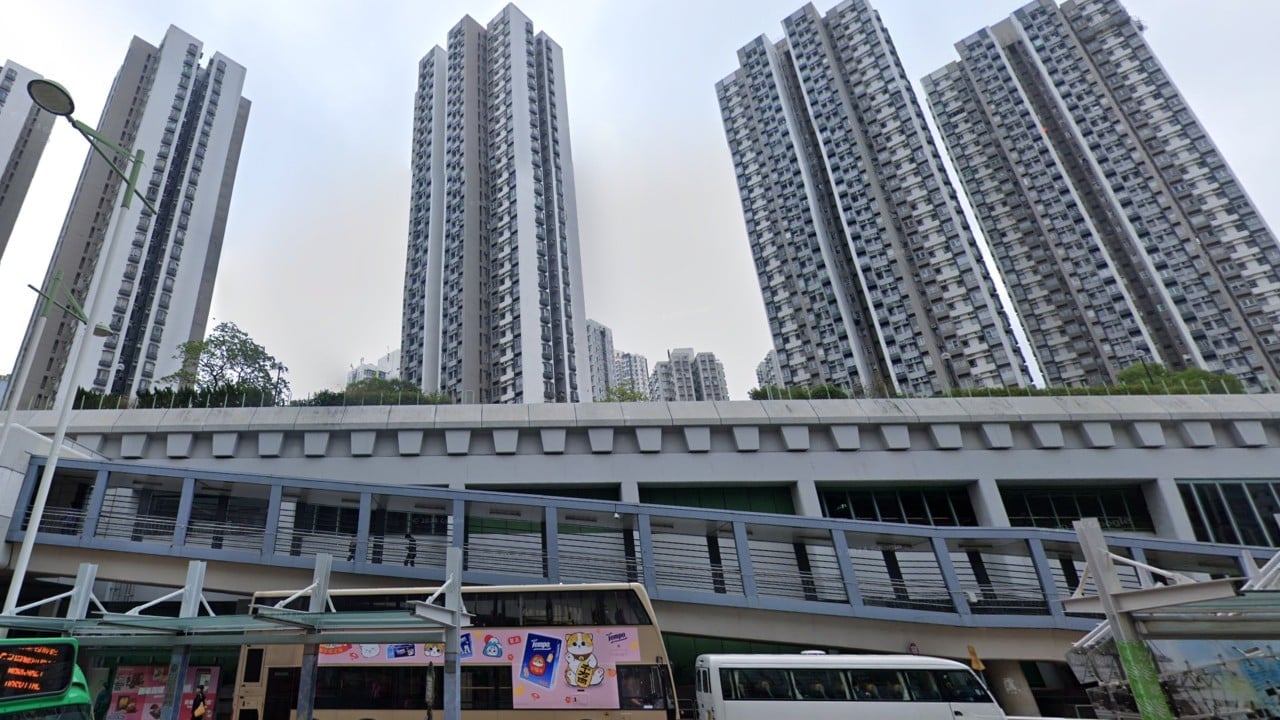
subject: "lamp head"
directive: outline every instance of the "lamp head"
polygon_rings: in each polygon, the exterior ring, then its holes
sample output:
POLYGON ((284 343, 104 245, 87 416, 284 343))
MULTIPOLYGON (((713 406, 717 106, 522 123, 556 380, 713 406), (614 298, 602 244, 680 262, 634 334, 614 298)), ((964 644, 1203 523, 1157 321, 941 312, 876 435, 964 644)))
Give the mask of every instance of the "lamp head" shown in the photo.
POLYGON ((110 337, 116 334, 110 328, 110 327, 103 323, 99 323, 94 326, 91 334, 95 337, 110 337))
POLYGON ((57 116, 70 117, 74 111, 75 105, 68 91, 59 84, 47 79, 40 78, 29 81, 27 88, 29 95, 36 105, 47 112, 57 116))

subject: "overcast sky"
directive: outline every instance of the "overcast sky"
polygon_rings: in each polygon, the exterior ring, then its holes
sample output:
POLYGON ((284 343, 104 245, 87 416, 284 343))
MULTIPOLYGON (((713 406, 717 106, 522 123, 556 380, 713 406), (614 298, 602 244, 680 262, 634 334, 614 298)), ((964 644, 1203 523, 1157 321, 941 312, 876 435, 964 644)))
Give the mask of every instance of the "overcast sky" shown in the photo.
MULTIPOLYGON (((238 324, 290 368, 295 397, 342 385, 347 367, 398 346, 408 207, 411 120, 417 61, 466 13, 485 23, 506 4, 498 0, 373 2, 225 0, 191 3, 126 1, 8 0, 0 27, 0 60, 11 59, 65 85, 76 98, 79 119, 95 123, 132 34, 157 44, 171 23, 203 40, 206 56, 218 50, 248 67, 245 95, 253 102, 228 224, 211 316, 238 324)), ((732 398, 743 400, 770 342, 713 87, 736 67, 736 50, 758 35, 780 38, 782 19, 800 6, 798 0, 521 0, 520 8, 563 47, 588 317, 612 327, 616 348, 663 360, 669 348, 688 346, 716 353, 725 365, 732 398)), ((1280 221, 1280 105, 1275 74, 1280 65, 1280 3, 1273 0, 1130 0, 1126 6, 1148 26, 1146 37, 1274 229, 1280 221)), ((40 284, 88 147, 68 126, 56 125, 0 267, 0 375, 12 368, 35 297, 26 284, 40 284)), ((1012 13, 1020 0, 881 0, 875 2, 918 89, 919 78, 954 59, 953 42, 1012 13)))

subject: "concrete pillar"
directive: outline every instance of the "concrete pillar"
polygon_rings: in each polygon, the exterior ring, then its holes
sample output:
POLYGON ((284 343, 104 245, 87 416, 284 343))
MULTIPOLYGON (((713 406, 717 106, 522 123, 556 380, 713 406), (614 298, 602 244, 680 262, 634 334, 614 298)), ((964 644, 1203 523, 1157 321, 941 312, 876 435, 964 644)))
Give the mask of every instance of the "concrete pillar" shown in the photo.
POLYGON ((985 675, 991 691, 1007 715, 1016 716, 1041 716, 1040 710, 1018 660, 983 660, 986 667, 985 675))
POLYGON ((797 515, 818 518, 823 517, 821 502, 816 487, 816 483, 811 479, 799 479, 792 487, 793 504, 797 515))
POLYGON ((996 480, 990 477, 978 479, 968 486, 970 500, 976 515, 979 525, 985 527, 1010 527, 1010 522, 996 480))
POLYGON ((1142 487, 1145 500, 1157 534, 1161 537, 1195 542, 1196 539, 1187 510, 1184 505, 1175 480, 1171 477, 1162 477, 1155 480, 1143 483, 1142 487))

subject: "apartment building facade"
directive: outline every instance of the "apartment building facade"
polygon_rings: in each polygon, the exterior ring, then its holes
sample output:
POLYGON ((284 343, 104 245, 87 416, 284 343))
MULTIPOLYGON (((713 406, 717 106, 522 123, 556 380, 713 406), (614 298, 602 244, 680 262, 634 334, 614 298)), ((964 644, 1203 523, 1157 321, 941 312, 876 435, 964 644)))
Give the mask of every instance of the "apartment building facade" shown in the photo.
POLYGON ((429 392, 442 392, 461 402, 526 403, 589 401, 592 397, 573 173, 561 48, 513 5, 508 5, 486 26, 466 16, 449 32, 447 48, 435 47, 421 60, 415 105, 411 196, 401 342, 403 377, 429 392))
POLYGON ((587 319, 587 335, 588 353, 593 399, 597 401, 604 400, 609 389, 617 384, 614 363, 614 349, 612 331, 609 327, 593 320, 587 319))
POLYGON ((1175 369, 1194 367, 1236 375, 1252 390, 1280 389, 1280 244, 1142 35, 1144 28, 1117 0, 1078 0, 1058 5, 1052 0, 1037 0, 955 44, 961 58, 923 79, 928 101, 1048 384, 1106 384, 1126 367, 1153 360, 1175 369))
POLYGON ((723 365, 712 352, 696 352, 691 348, 679 348, 668 351, 667 359, 656 363, 648 383, 649 399, 656 402, 729 400, 728 391, 723 365))
MULTIPOLYGON (((157 215, 136 199, 128 209, 120 207, 121 180, 95 151, 89 150, 44 282, 60 272, 72 295, 90 311, 92 322, 105 322, 114 334, 100 338, 86 332, 85 363, 73 386, 126 397, 163 383, 165 377, 180 370, 179 345, 204 338, 250 104, 242 95, 246 68, 216 51, 206 59, 202 41, 171 25, 159 46, 133 37, 98 123, 98 132, 128 149, 145 151, 137 189, 159 210, 157 215), (121 247, 103 254, 104 239, 116 236, 121 247)), ((21 353, 36 353, 25 387, 13 389, 22 408, 52 405, 67 364, 76 324, 68 318, 55 325, 51 320, 40 338, 32 338, 36 317, 33 312, 21 353)))
POLYGON ((740 67, 716 86, 765 308, 785 385, 833 384, 852 391, 876 389, 927 395, 957 387, 1021 385, 1028 381, 1022 357, 978 246, 966 222, 908 78, 881 19, 865 0, 850 0, 823 15, 809 4, 783 20, 784 38, 776 43, 761 35, 738 51, 740 67))
POLYGON ((0 258, 2 258, 54 121, 54 116, 40 111, 27 94, 27 84, 41 75, 9 60, 0 66, 0 258))

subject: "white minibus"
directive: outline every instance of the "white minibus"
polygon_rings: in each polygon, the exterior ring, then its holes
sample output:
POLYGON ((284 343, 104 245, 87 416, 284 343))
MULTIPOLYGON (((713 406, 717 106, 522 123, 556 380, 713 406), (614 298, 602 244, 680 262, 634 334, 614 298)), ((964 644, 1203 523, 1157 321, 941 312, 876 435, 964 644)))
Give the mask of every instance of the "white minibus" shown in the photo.
POLYGON ((697 720, 776 720, 783 717, 804 720, 845 720, 863 718, 870 720, 1005 720, 1006 716, 982 682, 965 664, 945 659, 907 655, 835 655, 807 654, 710 654, 698 656, 696 663, 697 720))

